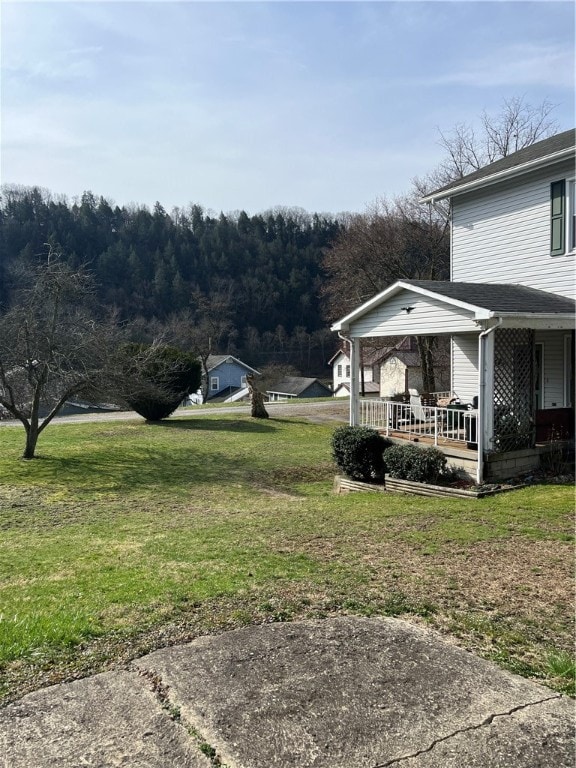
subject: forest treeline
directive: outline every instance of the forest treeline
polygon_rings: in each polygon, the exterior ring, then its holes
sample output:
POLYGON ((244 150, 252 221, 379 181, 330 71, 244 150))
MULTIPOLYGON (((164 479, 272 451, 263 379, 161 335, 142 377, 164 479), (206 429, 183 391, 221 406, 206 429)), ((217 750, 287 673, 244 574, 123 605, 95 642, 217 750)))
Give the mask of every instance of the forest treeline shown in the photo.
POLYGON ((326 363, 337 343, 322 315, 319 293, 323 279, 322 257, 345 226, 336 217, 307 213, 300 209, 273 209, 265 213, 250 216, 245 212, 215 215, 194 204, 168 212, 157 202, 152 209, 142 205, 118 206, 87 191, 73 203, 40 187, 3 187, 0 205, 0 304, 7 305, 10 299, 9 269, 15 264, 36 263, 47 256, 49 246, 74 268, 85 266, 94 274, 101 305, 116 308, 120 318, 142 328, 165 323, 180 315, 200 324, 207 313, 220 322, 213 352, 236 354, 255 367, 273 363, 292 365, 305 374, 327 374, 326 363))

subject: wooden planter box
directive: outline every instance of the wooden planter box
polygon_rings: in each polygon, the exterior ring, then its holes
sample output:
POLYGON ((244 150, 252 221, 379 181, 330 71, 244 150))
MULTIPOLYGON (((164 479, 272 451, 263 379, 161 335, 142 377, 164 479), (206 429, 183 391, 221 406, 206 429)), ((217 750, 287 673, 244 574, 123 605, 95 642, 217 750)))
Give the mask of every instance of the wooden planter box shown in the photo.
POLYGON ((338 493, 344 493, 361 491, 378 492, 393 492, 424 496, 458 498, 481 498, 521 487, 522 485, 499 488, 473 490, 434 485, 423 483, 386 477, 384 484, 373 484, 352 480, 343 476, 335 476, 334 491, 338 493))
POLYGON ((359 491, 384 492, 388 489, 382 484, 374 484, 353 480, 344 476, 340 476, 336 475, 334 482, 334 490, 337 494, 359 491))
POLYGON ((495 491, 482 491, 440 486, 412 481, 386 477, 385 482, 386 490, 393 492, 397 492, 415 495, 439 497, 451 497, 478 498, 488 495, 492 495, 495 491))

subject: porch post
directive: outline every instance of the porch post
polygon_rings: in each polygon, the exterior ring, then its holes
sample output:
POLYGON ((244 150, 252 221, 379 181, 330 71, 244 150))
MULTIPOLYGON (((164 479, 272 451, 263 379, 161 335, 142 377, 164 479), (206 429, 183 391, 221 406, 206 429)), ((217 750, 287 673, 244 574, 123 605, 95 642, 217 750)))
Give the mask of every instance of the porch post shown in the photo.
POLYGON ((360 422, 359 382, 360 345, 359 338, 352 338, 350 341, 350 426, 358 426, 360 422))
POLYGON ((491 446, 491 442, 493 438, 494 404, 494 362, 495 334, 491 333, 484 337, 484 343, 485 347, 484 356, 484 392, 483 417, 483 442, 484 450, 488 450, 491 446))
POLYGON ((484 451, 490 447, 493 436, 494 390, 494 332, 498 326, 493 326, 479 334, 478 374, 479 388, 477 424, 477 449, 478 453, 477 468, 477 483, 482 483, 484 479, 484 451))

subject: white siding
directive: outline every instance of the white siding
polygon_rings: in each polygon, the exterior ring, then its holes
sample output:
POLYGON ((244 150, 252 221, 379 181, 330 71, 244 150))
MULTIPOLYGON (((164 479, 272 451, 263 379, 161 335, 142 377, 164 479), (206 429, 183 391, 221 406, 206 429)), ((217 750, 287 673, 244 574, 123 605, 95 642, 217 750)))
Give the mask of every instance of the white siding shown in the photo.
POLYGON ((476 326, 472 318, 472 312, 449 306, 442 302, 411 291, 404 290, 350 325, 350 336, 368 337, 447 334, 462 331, 473 330, 476 326), (401 307, 414 307, 408 314, 401 307))
POLYGON ((564 162, 554 169, 543 170, 528 176, 454 198, 452 236, 452 281, 498 283, 517 283, 571 297, 575 297, 575 252, 562 256, 550 257, 550 182, 574 176, 574 163, 564 162))
POLYGON ((471 402, 474 396, 478 396, 478 345, 479 333, 454 336, 452 340, 452 391, 464 402, 471 402))
MULTIPOLYGON (((342 352, 335 359, 332 365, 333 369, 333 392, 335 392, 342 383, 350 383, 350 374, 347 375, 347 371, 350 367, 350 358, 342 352), (341 375, 338 375, 338 366, 341 366, 341 375)), ((364 382, 366 383, 374 381, 374 372, 372 366, 364 366, 364 382)))
POLYGON ((564 407, 564 340, 565 332, 557 331, 536 331, 535 336, 535 343, 543 343, 544 349, 543 369, 544 373, 544 408, 564 407))

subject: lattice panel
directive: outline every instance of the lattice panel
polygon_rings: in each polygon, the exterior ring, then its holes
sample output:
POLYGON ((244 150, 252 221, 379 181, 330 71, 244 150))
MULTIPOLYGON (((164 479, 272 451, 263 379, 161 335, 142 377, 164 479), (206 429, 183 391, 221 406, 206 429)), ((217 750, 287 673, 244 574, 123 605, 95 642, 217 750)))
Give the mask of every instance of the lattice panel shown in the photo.
POLYGON ((534 338, 533 331, 526 329, 500 329, 495 332, 494 366, 494 426, 493 449, 502 452, 532 447, 534 443, 534 338))

